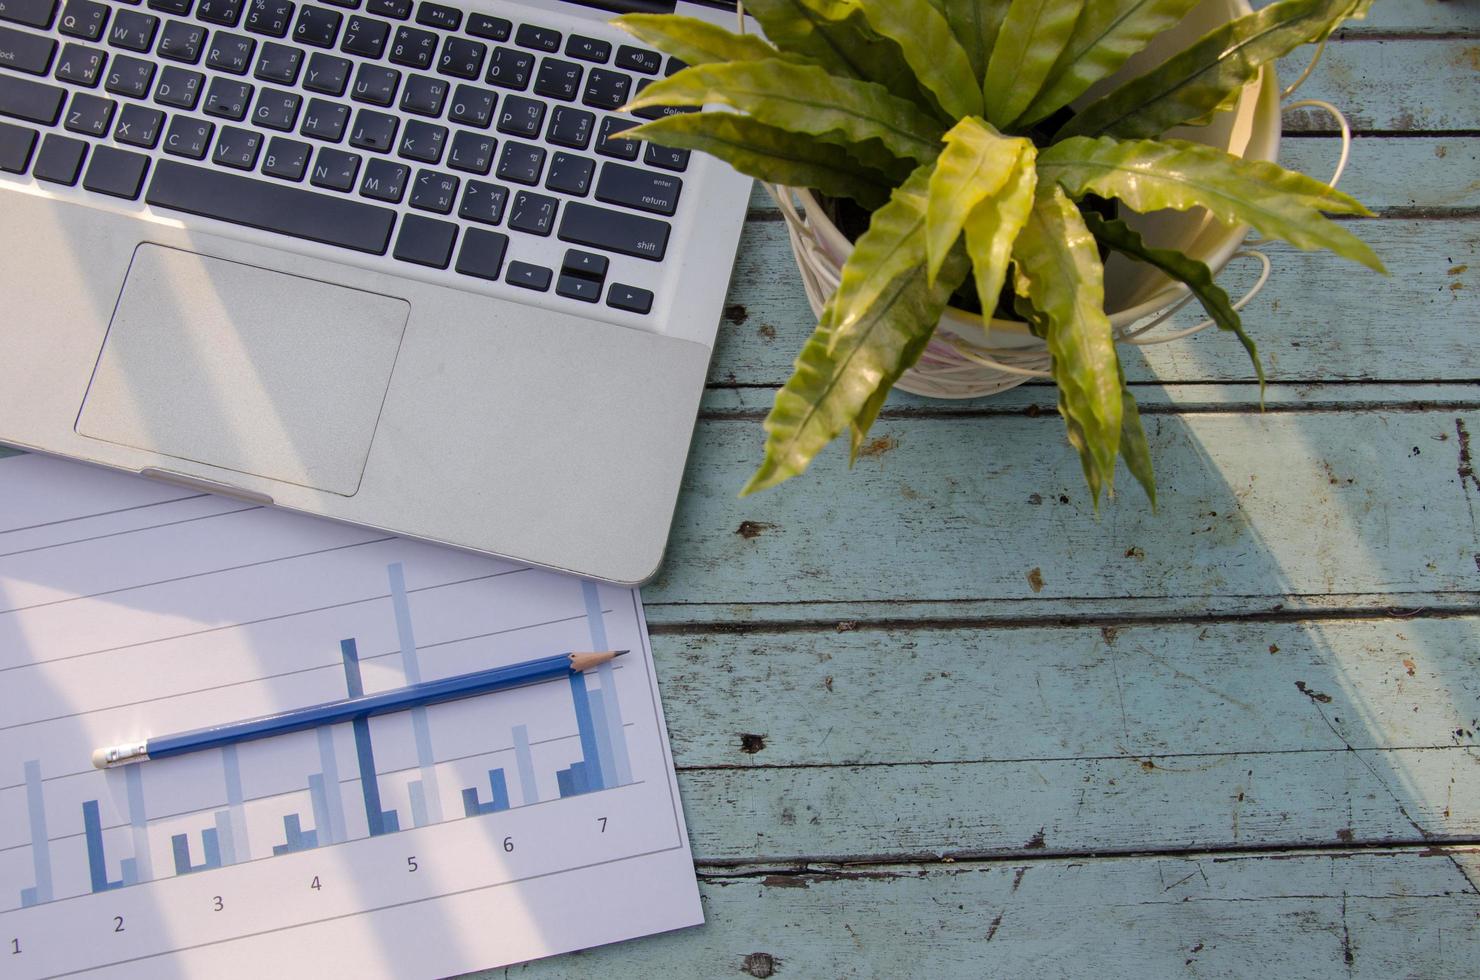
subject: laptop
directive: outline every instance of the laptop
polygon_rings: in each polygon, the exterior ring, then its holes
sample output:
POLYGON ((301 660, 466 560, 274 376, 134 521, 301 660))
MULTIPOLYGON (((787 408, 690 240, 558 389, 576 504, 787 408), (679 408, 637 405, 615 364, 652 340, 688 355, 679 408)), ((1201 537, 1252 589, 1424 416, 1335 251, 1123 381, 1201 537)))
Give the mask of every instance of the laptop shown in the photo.
POLYGON ((149 476, 184 486, 623 584, 641 583, 658 569, 668 534, 752 182, 705 156, 621 138, 641 118, 617 111, 639 89, 682 67, 608 24, 614 10, 658 9, 734 23, 733 3, 535 0, 0 0, 0 442, 149 476))

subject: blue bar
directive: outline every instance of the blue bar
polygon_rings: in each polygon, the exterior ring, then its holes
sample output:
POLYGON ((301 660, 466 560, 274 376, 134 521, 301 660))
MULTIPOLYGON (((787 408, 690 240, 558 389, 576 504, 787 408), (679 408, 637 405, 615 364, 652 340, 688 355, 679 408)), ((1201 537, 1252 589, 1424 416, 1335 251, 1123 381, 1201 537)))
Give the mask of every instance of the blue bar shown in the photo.
MULTIPOLYGON (((582 750, 584 772, 578 792, 602 788, 599 756, 588 694, 583 673, 575 670, 569 675, 569 680, 582 750)), ((573 777, 577 767, 572 766, 573 777)))
POLYGON ((92 800, 82 803, 84 828, 92 891, 96 893, 118 888, 130 883, 129 872, 131 868, 136 872, 136 864, 130 861, 124 863, 120 880, 111 880, 107 878, 107 872, 98 801, 92 800))
MULTIPOLYGON (((319 825, 319 833, 325 843, 343 842, 348 839, 343 804, 343 795, 339 777, 333 729, 324 726, 317 731, 323 778, 324 794, 328 815, 328 821, 319 825)), ((312 789, 312 778, 309 785, 312 789)))
POLYGON ((236 863, 236 856, 232 817, 230 810, 223 810, 215 813, 215 826, 222 857, 223 864, 231 865, 236 863))
POLYGON ((414 780, 407 785, 414 827, 421 827, 429 825, 428 801, 423 780, 414 780))
POLYGON ((492 799, 486 803, 479 802, 477 788, 465 788, 461 793, 466 817, 472 817, 507 810, 510 805, 504 772, 501 768, 488 771, 492 799))
POLYGON ((517 768, 519 774, 521 790, 521 806, 539 802, 539 797, 528 736, 528 731, 526 725, 517 725, 512 730, 512 735, 517 768))
POLYGON ((177 876, 221 867, 221 851, 216 828, 202 830, 202 841, 204 856, 201 864, 191 864, 187 834, 172 835, 171 842, 175 867, 177 876))
MULTIPOLYGON (((613 778, 605 785, 625 785, 632 782, 630 759, 625 737, 624 721, 616 689, 614 662, 599 665, 596 672, 599 679, 605 703, 614 771, 609 775, 613 778)), ((594 651, 609 649, 598 585, 584 580, 582 584, 589 630, 594 651)))
POLYGON ((121 885, 125 886, 132 885, 139 883, 139 877, 138 864, 136 858, 128 858, 120 861, 121 879, 121 885))
POLYGON ((22 888, 20 895, 22 908, 32 907, 38 904, 37 897, 37 893, 34 887, 22 888))
POLYGON ((315 825, 315 843, 319 843, 319 838, 323 838, 323 843, 334 843, 331 818, 330 819, 324 778, 323 774, 314 774, 309 776, 308 782, 315 825))
POLYGON ((602 786, 607 787, 618 785, 612 751, 611 733, 608 727, 607 714, 605 706, 605 690, 599 688, 595 690, 588 690, 588 696, 597 745, 598 754, 595 768, 599 773, 602 786))
POLYGON ((571 781, 573 794, 579 794, 587 792, 591 789, 591 773, 588 767, 588 763, 583 761, 573 764, 570 768, 571 781))
MULTIPOLYGON (((125 768, 125 777, 130 823, 133 829, 134 853, 133 857, 136 880, 153 880, 152 865, 148 837, 147 825, 148 819, 145 810, 142 783, 142 765, 132 765, 125 768)), ((126 880, 126 884, 135 883, 126 880)))
POLYGON ((33 905, 51 901, 53 896, 49 838, 47 830, 40 763, 37 759, 23 763, 26 790, 35 886, 22 893, 22 905, 33 905), (30 902, 26 901, 27 892, 30 896, 30 902))
MULTIPOLYGON (((394 810, 382 811, 368 718, 360 717, 352 720, 362 791, 370 836, 378 836, 399 830, 398 817, 394 810)), ((352 637, 340 641, 349 698, 362 697, 364 692, 359 666, 356 642, 352 637)))
MULTIPOLYGON (((441 822, 442 817, 426 706, 417 706, 410 711, 422 783, 420 813, 413 795, 413 821, 416 827, 441 822)), ((404 566, 398 562, 387 566, 391 598, 406 681, 408 685, 420 684, 422 680, 405 582, 404 566)))
POLYGON ((222 835, 223 850, 226 856, 226 863, 233 864, 239 861, 247 861, 251 858, 244 811, 244 797, 236 746, 227 745, 222 747, 222 761, 230 819, 230 832, 222 835))
POLYGON ((272 847, 274 856, 310 849, 318 846, 318 835, 316 831, 302 831, 301 826, 301 817, 297 814, 288 814, 283 817, 285 840, 285 844, 272 847))
POLYGON ((575 795, 571 769, 563 769, 556 772, 559 797, 566 798, 575 795))

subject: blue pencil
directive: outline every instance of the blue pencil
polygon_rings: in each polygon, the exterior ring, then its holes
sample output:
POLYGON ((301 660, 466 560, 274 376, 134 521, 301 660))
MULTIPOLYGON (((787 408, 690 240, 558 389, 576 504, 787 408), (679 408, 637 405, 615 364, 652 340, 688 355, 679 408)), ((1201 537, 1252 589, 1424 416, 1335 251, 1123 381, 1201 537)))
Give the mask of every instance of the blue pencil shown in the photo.
POLYGON ((526 662, 428 681, 385 692, 347 698, 265 716, 96 750, 91 757, 96 768, 107 768, 180 755, 357 719, 524 686, 585 671, 629 652, 615 651, 558 654, 526 662))

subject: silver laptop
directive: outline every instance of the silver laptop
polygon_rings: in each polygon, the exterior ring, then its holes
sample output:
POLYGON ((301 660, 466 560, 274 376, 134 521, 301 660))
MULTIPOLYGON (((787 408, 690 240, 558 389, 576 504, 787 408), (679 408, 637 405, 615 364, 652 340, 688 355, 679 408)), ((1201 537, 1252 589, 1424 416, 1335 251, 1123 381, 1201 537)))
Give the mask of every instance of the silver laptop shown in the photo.
MULTIPOLYGON (((0 442, 378 529, 625 584, 648 579, 662 559, 751 183, 715 160, 620 137, 640 119, 617 111, 638 89, 681 67, 608 25, 613 9, 673 9, 675 4, 394 0, 0 0, 0 442)), ((733 4, 677 2, 679 12, 733 23, 733 4)))

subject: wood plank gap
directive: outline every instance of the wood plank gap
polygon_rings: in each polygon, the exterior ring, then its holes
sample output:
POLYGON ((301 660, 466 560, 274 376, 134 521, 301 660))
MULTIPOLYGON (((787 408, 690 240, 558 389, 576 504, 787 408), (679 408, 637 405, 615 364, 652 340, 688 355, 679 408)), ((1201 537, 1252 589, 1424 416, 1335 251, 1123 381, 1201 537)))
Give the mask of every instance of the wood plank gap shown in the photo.
MULTIPOLYGON (((1418 414, 1440 411, 1468 412, 1480 405, 1480 390, 1474 400, 1456 400, 1401 402, 1360 402, 1267 404, 1261 408, 1257 402, 1189 404, 1148 403, 1140 406, 1140 415, 1207 416, 1359 414, 1368 413, 1397 414, 1418 414)), ((878 420, 972 419, 1011 416, 1057 419, 1056 410, 1035 405, 995 408, 989 405, 969 408, 957 408, 933 405, 885 407, 879 414, 878 420)), ((769 409, 741 409, 727 410, 703 409, 698 417, 703 421, 724 422, 761 422, 769 415, 769 409)), ((779 390, 770 386, 756 386, 755 390, 779 390)), ((1148 389, 1161 386, 1149 383, 1148 389)))

